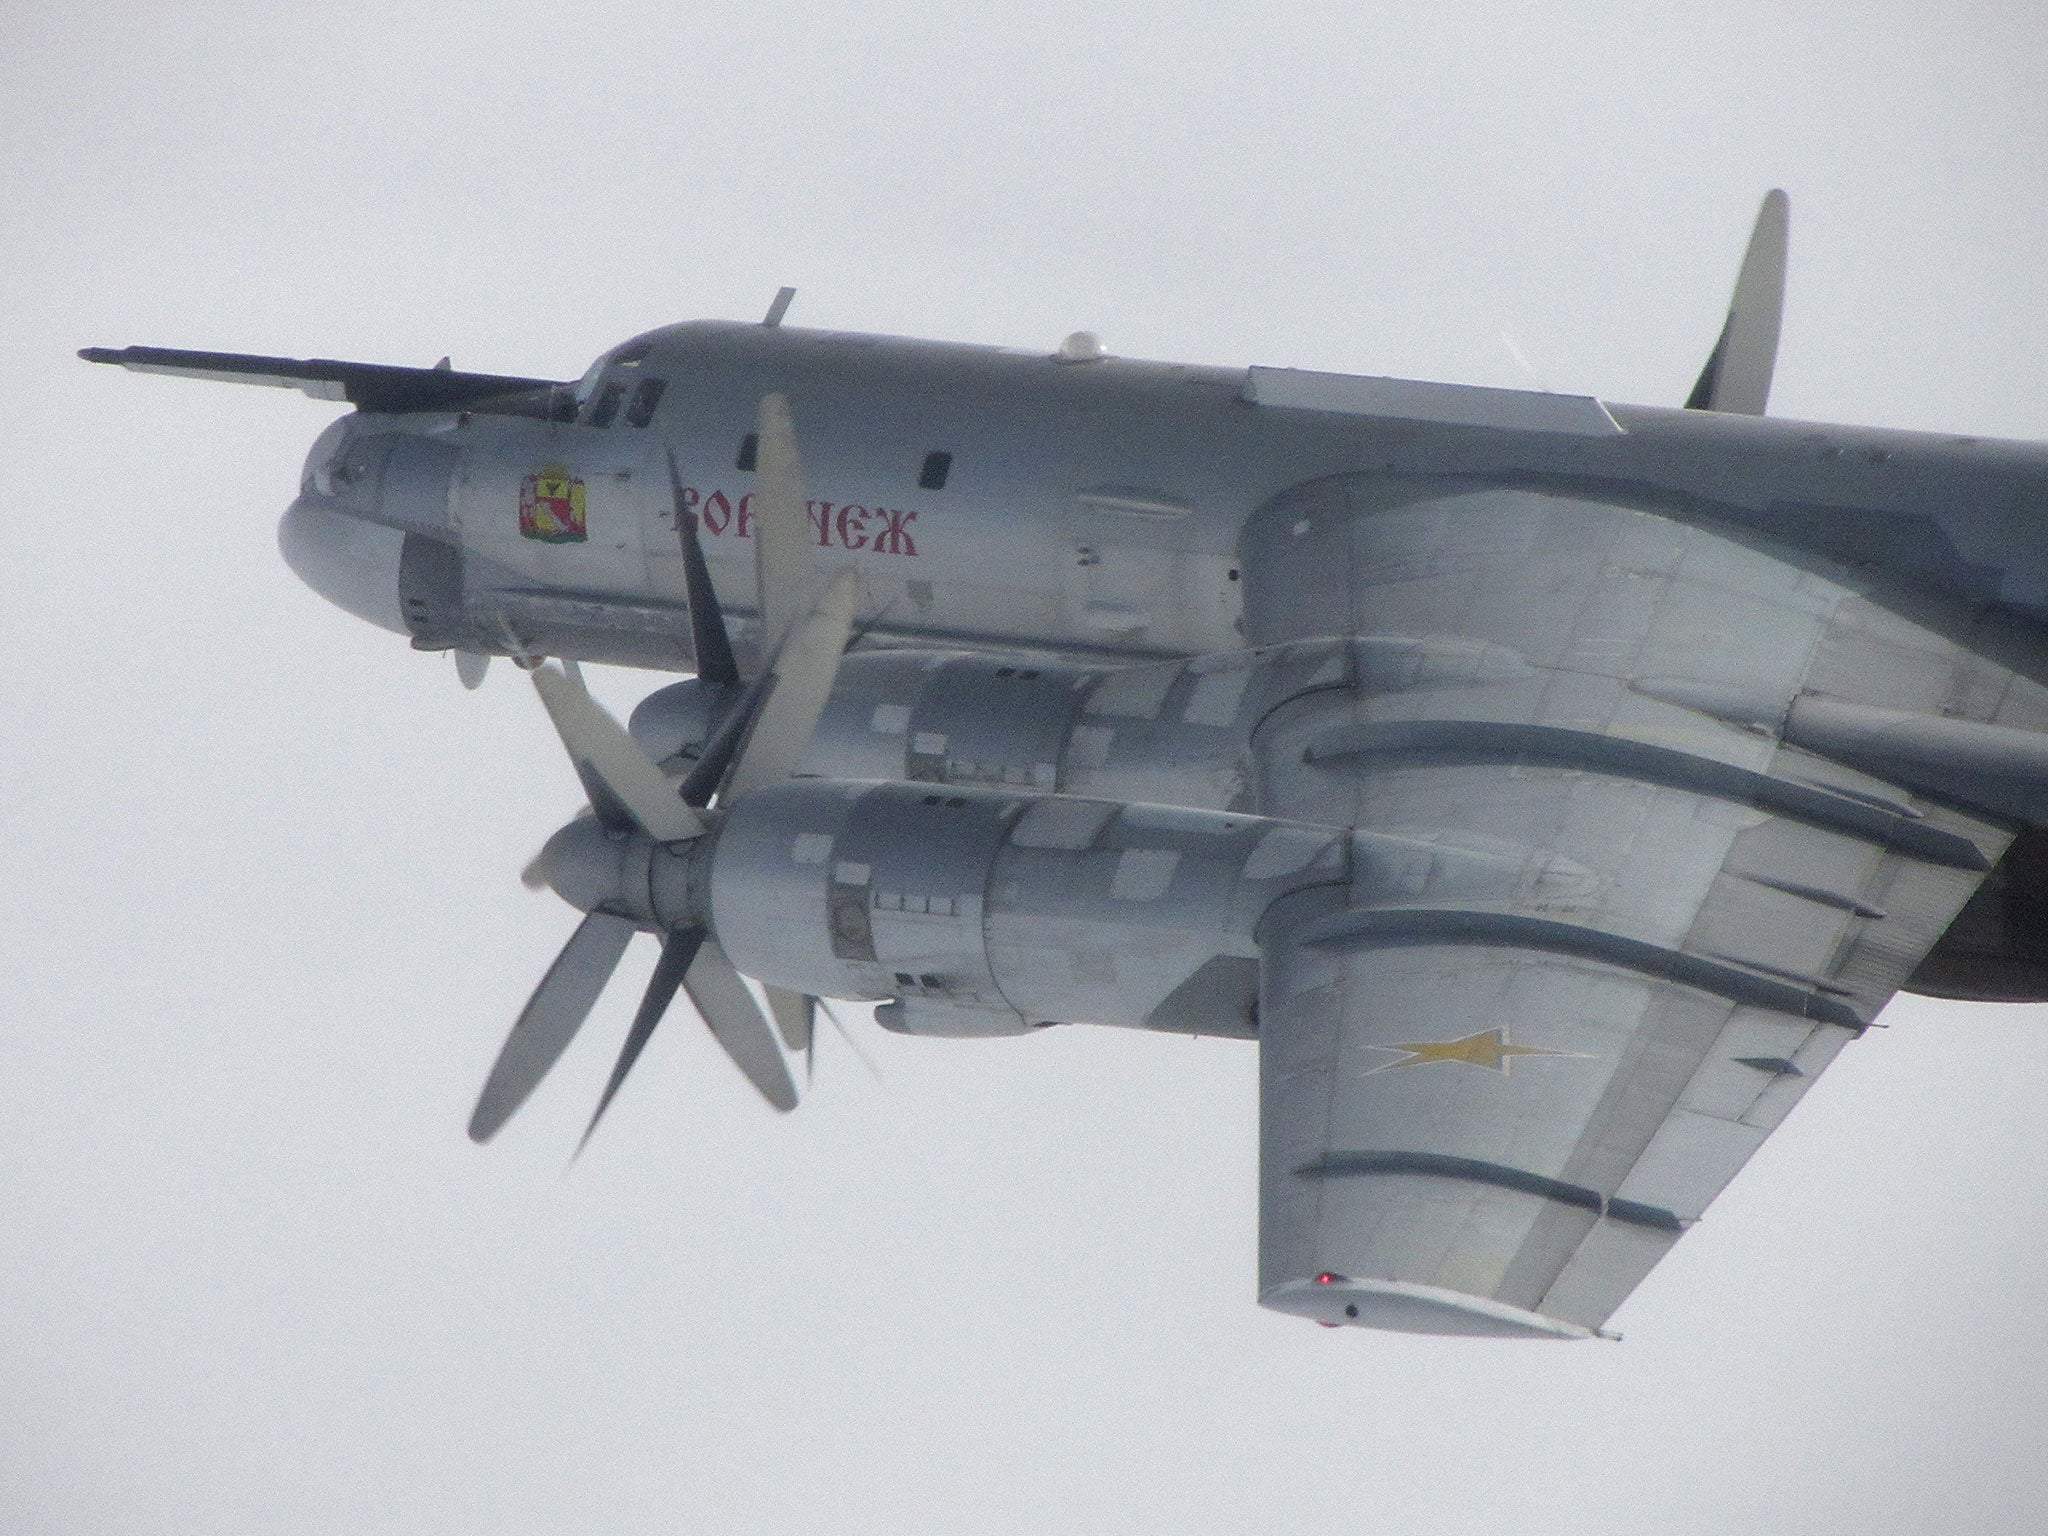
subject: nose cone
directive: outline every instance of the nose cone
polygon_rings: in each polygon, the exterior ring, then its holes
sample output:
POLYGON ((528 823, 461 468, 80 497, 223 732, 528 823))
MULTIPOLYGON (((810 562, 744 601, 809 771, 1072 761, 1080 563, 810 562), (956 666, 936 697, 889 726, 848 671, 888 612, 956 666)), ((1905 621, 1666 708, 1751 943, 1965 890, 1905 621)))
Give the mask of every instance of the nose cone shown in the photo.
POLYGON ((585 815, 565 825, 549 838, 535 862, 534 874, 566 902, 586 912, 608 902, 620 906, 623 882, 623 862, 629 840, 609 834, 594 816, 585 815))
POLYGON ((279 528, 279 550, 294 573, 313 590, 348 613, 397 634, 409 634, 399 602, 399 569, 405 535, 400 530, 371 523, 338 510, 324 497, 306 493, 286 511, 279 528))

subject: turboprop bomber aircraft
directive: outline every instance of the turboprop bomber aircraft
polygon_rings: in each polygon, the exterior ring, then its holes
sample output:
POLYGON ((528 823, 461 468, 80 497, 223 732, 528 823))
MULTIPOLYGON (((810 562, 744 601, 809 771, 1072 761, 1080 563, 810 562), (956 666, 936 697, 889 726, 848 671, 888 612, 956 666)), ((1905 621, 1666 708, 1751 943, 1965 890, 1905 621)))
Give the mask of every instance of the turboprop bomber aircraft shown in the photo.
POLYGON ((1684 407, 1274 368, 1222 369, 1116 359, 1084 332, 1047 354, 787 327, 785 289, 762 324, 695 322, 652 331, 607 353, 578 381, 143 348, 82 354, 135 369, 294 387, 356 407, 319 437, 279 536, 287 561, 316 592, 426 649, 451 650, 472 687, 495 655, 528 670, 590 800, 526 871, 585 915, 507 1038, 469 1127, 492 1136, 570 1043, 636 931, 663 949, 591 1129, 679 990, 770 1104, 789 1110, 821 998, 869 1002, 892 1030, 973 1038, 1081 1022, 1244 1038, 1260 1051, 1261 1303, 1326 1324, 1501 1337, 1592 1337, 1836 1056, 1900 990, 1995 1001, 2048 999, 2048 447, 1773 420, 1765 416, 1782 312, 1788 207, 1774 192, 1760 212, 1722 334, 1684 407), (693 673, 645 698, 624 729, 583 691, 580 660, 693 673))

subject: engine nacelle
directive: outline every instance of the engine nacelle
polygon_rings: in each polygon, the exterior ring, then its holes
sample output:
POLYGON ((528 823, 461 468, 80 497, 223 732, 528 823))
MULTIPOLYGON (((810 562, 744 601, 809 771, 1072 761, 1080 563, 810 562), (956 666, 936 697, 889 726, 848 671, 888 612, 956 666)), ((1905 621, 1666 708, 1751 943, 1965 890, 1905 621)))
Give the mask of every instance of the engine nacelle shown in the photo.
POLYGON ((647 696, 633 709, 628 726, 629 733, 657 763, 668 764, 678 759, 694 761, 739 691, 704 682, 700 677, 689 677, 668 685, 647 696))
POLYGON ((1094 668, 1030 657, 923 651, 857 652, 847 657, 797 773, 802 776, 1005 788, 1232 810, 1251 808, 1250 740, 1257 723, 1278 704, 1305 691, 1405 679, 1428 661, 1417 641, 1331 639, 1110 669, 1094 668))
MULTIPOLYGON (((1001 788, 1233 810, 1253 808, 1250 744, 1256 726, 1272 709, 1304 692, 1334 688, 1399 689, 1425 674, 1491 680, 1504 663, 1476 648, 1382 637, 1312 641, 1111 669, 1094 668, 1029 656, 916 650, 856 652, 846 657, 796 774, 801 777, 1001 788)), ((652 693, 634 713, 632 731, 660 761, 695 756, 728 701, 692 678, 652 693)))
POLYGON ((753 792, 725 815, 711 858, 709 888, 713 929, 740 971, 779 986, 826 996, 901 1002, 883 1022, 904 1031, 954 1035, 1015 1033, 1049 1022, 1072 1021, 1249 1035, 1257 966, 1256 924, 1274 899, 1310 884, 1343 884, 1350 876, 1349 834, 1209 811, 908 785, 798 781, 753 792))
POLYGON ((663 846, 584 817, 555 833, 539 861, 549 883, 576 907, 619 913, 656 932, 709 928, 742 973, 794 992, 883 1003, 879 1021, 900 1032, 955 1036, 1011 1035, 1053 1022, 1085 1022, 1207 1035, 1255 1035, 1260 924, 1275 901, 1302 891, 1338 906, 1570 907, 1597 902, 1600 884, 1590 871, 1552 853, 1461 833, 1349 831, 1218 811, 910 784, 799 780, 754 790, 717 812, 708 836, 663 846))

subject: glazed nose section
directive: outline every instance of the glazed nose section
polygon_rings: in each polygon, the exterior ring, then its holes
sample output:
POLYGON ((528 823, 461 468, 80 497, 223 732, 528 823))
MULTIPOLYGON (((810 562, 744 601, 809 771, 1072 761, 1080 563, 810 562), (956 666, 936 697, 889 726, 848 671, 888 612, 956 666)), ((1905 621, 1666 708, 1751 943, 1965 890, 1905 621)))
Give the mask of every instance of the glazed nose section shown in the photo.
POLYGON ((306 460, 300 497, 286 513, 279 530, 279 546, 288 565, 312 589, 347 612, 395 633, 441 637, 459 593, 459 556, 453 546, 449 496, 460 452, 432 436, 383 430, 352 415, 333 423, 315 442, 306 460))
POLYGON ((446 539, 452 532, 450 494, 461 451, 435 436, 365 427, 356 417, 345 417, 330 426, 313 445, 302 473, 301 495, 318 498, 334 509, 406 531, 446 539))
POLYGON ((348 613, 394 633, 410 634, 401 609, 399 582, 401 560, 406 536, 403 531, 339 510, 329 498, 311 492, 298 498, 285 513, 279 528, 279 549, 288 566, 312 590, 348 613))

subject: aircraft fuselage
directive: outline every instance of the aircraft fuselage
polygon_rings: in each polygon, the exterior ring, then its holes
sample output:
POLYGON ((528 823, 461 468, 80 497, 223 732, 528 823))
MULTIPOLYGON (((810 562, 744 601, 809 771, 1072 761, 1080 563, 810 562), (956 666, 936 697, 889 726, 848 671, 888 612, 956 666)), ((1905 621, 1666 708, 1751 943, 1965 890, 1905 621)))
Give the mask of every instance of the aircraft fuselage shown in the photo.
POLYGON ((1817 559, 1867 569, 1878 585, 1927 586, 2034 617, 2048 607, 2048 453, 2040 445, 1599 403, 1589 398, 1278 370, 1200 367, 721 322, 692 322, 650 332, 601 358, 554 419, 477 410, 348 416, 317 443, 283 539, 288 556, 315 588, 429 647, 500 653, 515 646, 594 661, 681 670, 691 667, 681 556, 665 457, 672 454, 685 508, 696 513, 711 574, 744 647, 753 606, 749 440, 761 396, 787 396, 802 439, 818 570, 859 567, 871 640, 1046 654, 1093 661, 1184 656, 1245 646, 1241 530, 1255 511, 1288 488, 1338 473, 1383 478, 1392 494, 1450 479, 1563 490, 1738 527, 1817 559), (337 562, 360 584, 393 583, 392 601, 335 589, 337 562), (334 513, 386 530, 336 529, 334 513))

